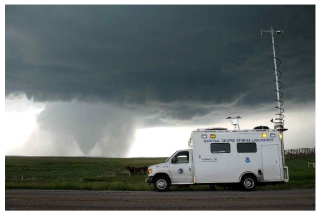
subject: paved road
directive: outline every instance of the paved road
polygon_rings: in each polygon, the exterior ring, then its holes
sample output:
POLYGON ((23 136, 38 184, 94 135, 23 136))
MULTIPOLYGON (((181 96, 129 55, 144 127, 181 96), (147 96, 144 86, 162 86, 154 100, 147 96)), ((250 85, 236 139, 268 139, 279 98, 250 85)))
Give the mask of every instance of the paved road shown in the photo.
POLYGON ((262 191, 247 192, 237 191, 173 191, 161 193, 151 191, 147 192, 113 191, 72 191, 30 190, 6 190, 5 197, 5 204, 6 210, 315 210, 315 189, 302 189, 300 190, 284 190, 262 191))

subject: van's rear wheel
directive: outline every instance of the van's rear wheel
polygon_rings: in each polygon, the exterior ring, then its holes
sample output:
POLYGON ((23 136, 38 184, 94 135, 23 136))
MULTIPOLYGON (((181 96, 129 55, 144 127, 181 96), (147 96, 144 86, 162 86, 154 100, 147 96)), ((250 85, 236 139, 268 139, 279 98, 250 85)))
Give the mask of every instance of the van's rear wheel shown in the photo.
POLYGON ((256 188, 257 184, 257 180, 256 180, 255 176, 251 175, 248 175, 244 176, 241 180, 241 186, 243 190, 248 191, 252 191, 256 188))
POLYGON ((165 176, 157 176, 159 177, 155 178, 154 185, 155 190, 160 192, 164 192, 169 190, 170 184, 170 183, 169 179, 165 176))

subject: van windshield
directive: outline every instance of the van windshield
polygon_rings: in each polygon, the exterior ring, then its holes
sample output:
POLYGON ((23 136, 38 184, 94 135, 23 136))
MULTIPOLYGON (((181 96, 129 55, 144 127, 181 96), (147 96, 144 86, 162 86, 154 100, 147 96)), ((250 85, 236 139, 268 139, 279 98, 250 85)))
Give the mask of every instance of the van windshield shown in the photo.
POLYGON ((172 156, 174 156, 177 151, 173 154, 169 157, 169 158, 164 161, 165 164, 172 156))

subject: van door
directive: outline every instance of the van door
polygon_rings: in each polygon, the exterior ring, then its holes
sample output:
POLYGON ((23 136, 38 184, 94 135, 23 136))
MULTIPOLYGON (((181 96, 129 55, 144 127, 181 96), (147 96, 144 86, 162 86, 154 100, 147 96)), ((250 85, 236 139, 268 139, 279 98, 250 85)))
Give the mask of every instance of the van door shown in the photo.
POLYGON ((262 157, 262 164, 264 180, 267 181, 272 181, 281 180, 280 164, 279 153, 279 148, 277 144, 274 144, 270 145, 262 145, 262 153, 261 151, 262 157))
POLYGON ((170 161, 170 166, 169 166, 172 182, 174 184, 178 183, 179 184, 193 184, 193 178, 192 159, 192 152, 190 151, 179 151, 170 161))

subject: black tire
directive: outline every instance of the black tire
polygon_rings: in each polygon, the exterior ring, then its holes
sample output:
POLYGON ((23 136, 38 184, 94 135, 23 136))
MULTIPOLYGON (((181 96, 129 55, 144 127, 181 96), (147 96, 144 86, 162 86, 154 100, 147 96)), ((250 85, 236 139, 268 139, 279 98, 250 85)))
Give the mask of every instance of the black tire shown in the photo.
POLYGON ((170 184, 169 178, 165 176, 159 176, 155 178, 154 183, 154 187, 156 191, 161 192, 165 192, 169 190, 170 184))
POLYGON ((241 182, 241 186, 242 190, 247 191, 251 191, 255 190, 255 189, 257 185, 257 181, 255 176, 253 175, 244 175, 246 176, 242 177, 241 182))

